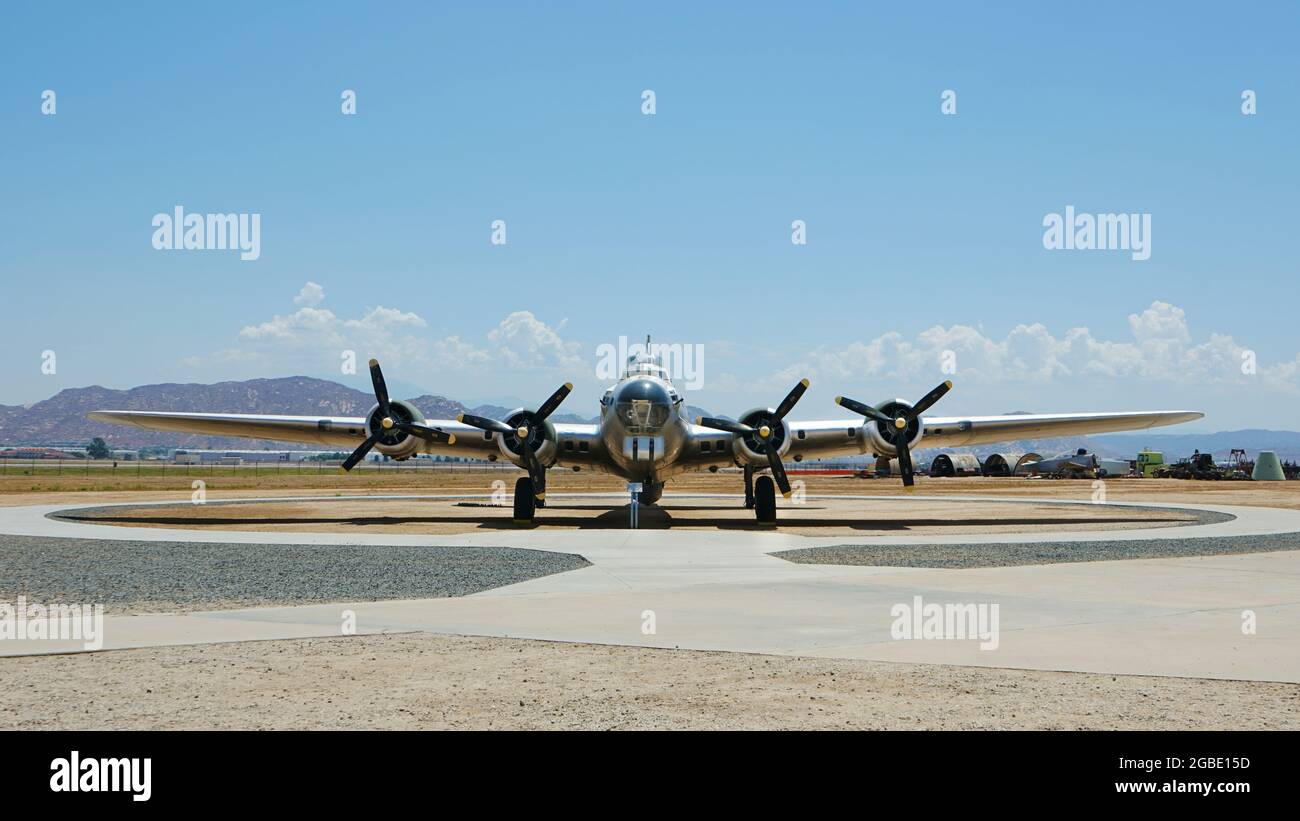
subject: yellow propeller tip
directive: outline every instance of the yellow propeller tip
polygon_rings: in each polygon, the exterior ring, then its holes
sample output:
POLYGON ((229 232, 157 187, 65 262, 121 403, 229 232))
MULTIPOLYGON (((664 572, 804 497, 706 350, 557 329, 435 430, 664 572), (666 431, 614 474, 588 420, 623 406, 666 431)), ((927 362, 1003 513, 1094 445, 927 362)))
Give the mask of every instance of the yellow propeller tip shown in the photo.
POLYGON ((904 488, 905 492, 909 493, 913 493, 915 491, 915 487, 913 486, 909 486, 905 485, 904 488))
POLYGON ((801 380, 801 384, 804 388, 808 388, 810 386, 810 382, 809 379, 805 378, 801 380))
POLYGON ((340 466, 337 470, 337 472, 341 475, 346 475, 348 471, 344 468, 340 466))
POLYGON ((565 389, 571 391, 573 388, 573 384, 570 382, 565 382, 564 385, 565 389))
POLYGON ((460 423, 463 423, 464 413, 458 413, 456 417, 456 421, 460 423))
POLYGON ((787 499, 791 497, 793 493, 793 491, 787 491, 789 492, 784 492, 783 495, 787 499))
POLYGON ((368 362, 369 366, 372 367, 379 365, 377 359, 373 358, 370 358, 368 362))
POLYGON ((950 380, 946 380, 944 384, 947 388, 951 389, 953 386, 953 382, 950 380))
POLYGON ((701 425, 702 421, 702 417, 696 417, 694 421, 694 424, 699 425, 701 425))
POLYGON ((845 397, 840 396, 836 396, 834 400, 836 404, 842 404, 843 398, 845 397))
POLYGON ((545 492, 541 492, 541 493, 534 494, 538 500, 544 500, 546 495, 545 492))

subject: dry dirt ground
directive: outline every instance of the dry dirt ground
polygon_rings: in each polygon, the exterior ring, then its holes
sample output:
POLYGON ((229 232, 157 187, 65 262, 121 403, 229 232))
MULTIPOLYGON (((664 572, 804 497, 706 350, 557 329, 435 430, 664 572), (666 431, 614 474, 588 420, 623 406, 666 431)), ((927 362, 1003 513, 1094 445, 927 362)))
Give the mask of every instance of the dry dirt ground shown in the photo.
POLYGON ((0 660, 0 729, 1049 729, 1300 729, 1300 685, 971 668, 589 645, 422 634, 396 635, 146 649, 0 660))

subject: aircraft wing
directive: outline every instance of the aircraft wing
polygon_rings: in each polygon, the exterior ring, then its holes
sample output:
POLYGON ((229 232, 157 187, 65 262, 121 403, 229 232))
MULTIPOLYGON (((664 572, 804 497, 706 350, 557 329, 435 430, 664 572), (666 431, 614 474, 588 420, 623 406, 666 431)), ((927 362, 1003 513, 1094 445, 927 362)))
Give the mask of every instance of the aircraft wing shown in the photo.
POLYGON ((106 410, 90 412, 87 418, 98 422, 126 425, 155 430, 285 441, 354 449, 365 437, 365 419, 361 417, 340 417, 129 411, 106 410))
MULTIPOLYGON (((1152 411, 1144 412, 1050 414, 1014 414, 991 416, 921 416, 924 435, 913 449, 948 448, 1015 440, 1070 436, 1145 429, 1202 419, 1203 413, 1192 411, 1152 411)), ((800 422, 787 420, 792 435, 789 455, 812 459, 872 453, 870 427, 877 424, 858 417, 851 419, 800 422)))
POLYGON ((922 417, 924 436, 917 448, 967 446, 1012 440, 1044 438, 1146 429, 1192 421, 1203 417, 1203 413, 1191 411, 1152 411, 1138 412, 1055 414, 1015 414, 992 416, 948 417, 922 417))
MULTIPOLYGON (((365 419, 360 417, 303 416, 103 410, 90 412, 87 417, 94 421, 164 431, 292 442, 349 450, 355 449, 366 438, 365 419)), ((418 452, 449 454, 480 458, 500 453, 495 435, 450 419, 425 419, 422 424, 455 435, 454 443, 425 441, 418 452)), ((599 433, 597 425, 556 423, 560 460, 566 464, 589 464, 602 453, 599 446, 599 433)))
MULTIPOLYGON (((87 417, 98 422, 127 425, 154 430, 290 442, 354 450, 366 437, 364 417, 301 416, 104 410, 90 412, 87 417)), ((427 443, 422 451, 477 455, 476 451, 497 452, 495 440, 485 438, 482 431, 453 420, 428 419, 423 424, 456 435, 455 444, 427 443)))

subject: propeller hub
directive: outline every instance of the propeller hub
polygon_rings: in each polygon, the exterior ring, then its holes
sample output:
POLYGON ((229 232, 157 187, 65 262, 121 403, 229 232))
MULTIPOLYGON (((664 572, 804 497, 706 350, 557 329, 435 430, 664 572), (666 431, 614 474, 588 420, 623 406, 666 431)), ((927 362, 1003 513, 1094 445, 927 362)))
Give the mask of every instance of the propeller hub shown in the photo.
POLYGON ((526 440, 529 435, 529 428, 526 426, 521 426, 516 429, 515 433, 517 438, 521 441, 526 440))
POLYGON ((894 426, 899 430, 904 430, 908 425, 908 420, 904 417, 900 416, 894 419, 894 426))
POLYGON ((384 417, 381 421, 381 425, 384 429, 388 430, 393 428, 394 424, 394 420, 390 417, 384 417))
POLYGON ((758 428, 758 435, 763 439, 768 439, 771 434, 771 428, 767 425, 763 425, 758 428))

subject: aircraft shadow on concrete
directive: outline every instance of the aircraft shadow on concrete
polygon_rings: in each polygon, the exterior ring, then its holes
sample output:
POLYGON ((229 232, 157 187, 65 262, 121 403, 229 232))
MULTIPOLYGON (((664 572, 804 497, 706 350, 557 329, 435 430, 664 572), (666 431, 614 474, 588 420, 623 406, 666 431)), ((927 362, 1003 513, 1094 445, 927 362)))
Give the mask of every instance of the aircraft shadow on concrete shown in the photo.
MULTIPOLYGON (((531 524, 518 524, 511 519, 511 507, 481 507, 481 513, 453 516, 431 515, 387 516, 285 516, 261 518, 207 515, 65 515, 58 518, 106 524, 129 524, 197 528, 258 524, 272 526, 315 525, 336 525, 343 529, 386 526, 460 524, 486 529, 512 530, 546 528, 626 530, 629 523, 629 506, 571 505, 553 505, 538 510, 536 518, 531 524)), ((1062 516, 1037 518, 1000 516, 951 518, 820 518, 800 516, 789 508, 780 508, 777 527, 813 529, 848 529, 862 531, 906 531, 918 528, 950 529, 1001 526, 1024 526, 1048 528, 1056 526, 1121 524, 1134 525, 1166 524, 1177 525, 1189 522, 1164 518, 1132 516, 1102 516, 1090 517, 1062 516)), ((765 529, 747 515, 740 518, 714 519, 695 517, 674 520, 672 512, 742 511, 735 505, 699 506, 675 506, 641 505, 639 515, 639 529, 710 528, 741 531, 765 529)), ((825 508, 808 506, 801 510, 814 511, 825 508)))

